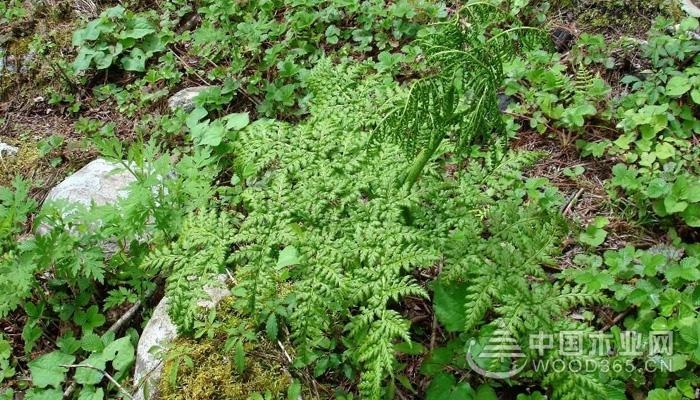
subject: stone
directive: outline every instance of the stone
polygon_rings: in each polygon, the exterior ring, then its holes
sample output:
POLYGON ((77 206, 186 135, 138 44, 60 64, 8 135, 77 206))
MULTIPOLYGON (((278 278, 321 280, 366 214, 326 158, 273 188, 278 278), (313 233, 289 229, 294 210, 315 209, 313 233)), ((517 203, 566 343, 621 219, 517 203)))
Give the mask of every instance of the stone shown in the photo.
MULTIPOLYGON (((101 159, 96 159, 68 177, 48 192, 45 202, 61 200, 74 204, 80 204, 88 207, 92 204, 101 205, 115 204, 119 199, 128 196, 127 188, 132 182, 136 181, 136 177, 132 174, 121 164, 101 159)), ((106 257, 110 257, 118 251, 119 247, 117 240, 107 240, 101 245, 106 257)), ((43 224, 37 228, 38 235, 43 235, 51 231, 51 225, 43 224)), ((68 214, 72 211, 67 211, 64 215, 68 214)))
MULTIPOLYGON (((168 314, 168 298, 164 297, 155 308, 151 317, 141 335, 137 346, 135 367, 133 380, 137 389, 133 397, 134 400, 155 400, 159 397, 158 384, 162 375, 163 363, 161 355, 166 348, 177 336, 177 328, 168 314)), ((215 308, 219 302, 231 294, 225 284, 228 275, 222 274, 217 278, 223 285, 204 287, 209 299, 198 302, 200 306, 206 309, 215 308)))
POLYGON ((163 349, 177 337, 177 329, 168 314, 167 309, 168 298, 163 298, 154 310, 152 315, 146 326, 140 336, 136 352, 136 358, 133 381, 137 388, 136 392, 133 397, 134 400, 156 399, 158 395, 158 384, 163 367, 162 360, 159 356, 157 349, 163 349))
POLYGON ((19 150, 17 147, 6 144, 7 143, 0 142, 0 157, 7 156, 13 156, 17 154, 19 150))
POLYGON ((183 89, 176 93, 168 99, 168 105, 171 110, 181 109, 186 112, 192 111, 195 107, 194 98, 205 90, 213 88, 215 86, 198 86, 183 89))
POLYGON ((132 182, 136 181, 136 177, 132 174, 121 164, 99 158, 89 163, 50 190, 45 201, 60 200, 90 206, 93 202, 97 205, 115 204, 119 199, 127 196, 127 188, 132 182))
POLYGON ((700 1, 694 0, 681 0, 681 6, 685 12, 689 15, 693 17, 700 17, 700 1))

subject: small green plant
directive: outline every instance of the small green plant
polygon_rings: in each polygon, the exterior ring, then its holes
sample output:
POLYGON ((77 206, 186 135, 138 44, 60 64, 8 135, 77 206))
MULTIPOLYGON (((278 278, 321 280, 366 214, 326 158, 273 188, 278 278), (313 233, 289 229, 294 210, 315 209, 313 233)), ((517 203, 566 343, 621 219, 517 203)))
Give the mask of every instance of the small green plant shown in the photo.
POLYGON ((20 0, 10 0, 0 4, 0 23, 4 24, 8 24, 16 21, 26 16, 27 12, 20 0))
MULTIPOLYGON (((662 383, 656 389, 649 391, 648 398, 694 398, 697 379, 693 372, 700 363, 700 322, 695 294, 700 275, 700 264, 696 248, 689 246, 682 248, 666 245, 658 245, 647 250, 635 249, 631 245, 619 250, 608 250, 602 255, 576 256, 580 269, 567 270, 564 275, 593 290, 601 290, 611 294, 613 310, 625 316, 622 325, 611 327, 611 336, 617 348, 623 348, 621 343, 630 330, 639 335, 638 352, 630 356, 629 363, 636 366, 653 363, 664 368, 646 370, 648 380, 662 383), (654 333, 671 332, 673 345, 671 353, 653 354, 646 351, 654 333)), ((639 373, 640 369, 624 369, 619 378, 631 383, 636 387, 643 387, 645 380, 639 373)))
POLYGON ((611 111, 608 103, 609 87, 601 78, 592 74, 584 63, 576 64, 572 75, 569 67, 559 54, 542 51, 534 51, 505 64, 506 82, 505 95, 514 97, 518 100, 510 105, 507 111, 514 119, 527 121, 529 127, 540 133, 558 137, 564 146, 571 144, 576 137, 582 133, 594 118, 605 120, 610 118, 611 111))
POLYGON ((208 78, 222 80, 232 77, 240 83, 241 92, 252 98, 257 111, 266 116, 303 114, 308 92, 302 82, 312 67, 325 55, 345 59, 374 59, 378 69, 399 73, 405 70, 405 62, 415 58, 417 51, 410 43, 424 23, 437 21, 447 16, 447 7, 442 3, 424 0, 388 2, 374 0, 370 1, 338 0, 323 2, 304 0, 264 1, 204 0, 197 9, 202 21, 197 29, 184 35, 185 39, 191 39, 190 55, 200 58, 200 67, 209 71, 208 78))
POLYGON ((690 227, 700 227, 700 170, 697 163, 698 149, 693 143, 694 135, 700 134, 700 125, 695 115, 700 99, 700 58, 697 54, 697 43, 688 33, 698 28, 698 19, 688 18, 680 24, 677 32, 671 36, 658 30, 665 25, 663 21, 659 22, 657 30, 652 31, 647 45, 643 46, 644 54, 653 65, 653 69, 644 80, 634 76, 628 76, 622 81, 630 86, 631 93, 622 99, 617 110, 618 127, 623 132, 614 140, 606 140, 596 143, 581 143, 585 153, 601 156, 603 151, 621 160, 612 169, 613 174, 612 185, 624 189, 640 206, 640 211, 644 216, 644 209, 650 204, 657 216, 678 216, 690 227))
POLYGON ((607 232, 603 228, 609 224, 609 219, 602 217, 597 217, 584 231, 580 233, 579 237, 579 241, 583 243, 592 247, 596 247, 601 245, 605 240, 607 236, 607 232))
POLYGON ((223 213, 219 215, 213 211, 189 215, 185 220, 176 242, 167 247, 154 251, 144 261, 141 267, 166 276, 166 293, 170 298, 168 311, 182 333, 193 333, 200 310, 199 301, 207 298, 204 288, 216 284, 218 275, 224 272, 235 231, 229 217, 223 213))
POLYGON ((99 70, 106 69, 118 63, 125 71, 143 72, 146 68, 146 62, 156 54, 164 50, 170 39, 170 34, 166 31, 162 31, 153 21, 152 15, 144 14, 134 14, 120 5, 107 9, 96 19, 89 22, 85 27, 74 32, 72 41, 73 45, 80 49, 72 66, 76 72, 87 70, 93 67, 99 70))

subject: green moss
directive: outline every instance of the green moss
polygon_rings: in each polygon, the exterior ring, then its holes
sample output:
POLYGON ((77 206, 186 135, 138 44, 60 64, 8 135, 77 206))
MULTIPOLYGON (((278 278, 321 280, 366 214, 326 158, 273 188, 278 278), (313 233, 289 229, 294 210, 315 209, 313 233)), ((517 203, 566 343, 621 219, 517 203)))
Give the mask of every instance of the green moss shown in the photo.
MULTIPOLYGON (((641 35, 648 31, 654 19, 658 16, 670 17, 676 19, 683 15, 676 1, 665 0, 591 0, 579 2, 577 6, 573 6, 574 15, 577 15, 576 22, 579 28, 583 31, 603 33, 607 32, 625 35, 641 35)), ((573 8, 565 1, 561 1, 560 8, 569 9, 573 8)))
POLYGON ((0 160, 0 186, 8 186, 16 175, 30 176, 34 176, 40 164, 41 156, 37 148, 36 143, 30 142, 25 142, 20 145, 12 141, 6 141, 7 144, 18 146, 20 151, 15 155, 3 154, 0 160))
MULTIPOLYGON (((231 331, 240 336, 257 331, 255 323, 236 312, 233 298, 227 298, 218 305, 217 312, 219 324, 214 339, 194 339, 180 338, 166 359, 159 389, 162 400, 212 400, 247 399, 255 393, 270 394, 272 398, 286 398, 287 390, 293 379, 285 367, 286 357, 276 344, 263 339, 258 340, 254 343, 248 342, 244 345, 245 355, 245 368, 241 374, 238 370, 234 350, 224 351, 224 344, 231 331), (185 355, 193 360, 189 367, 183 358, 174 355, 185 355), (171 382, 171 376, 177 372, 174 387, 171 382)), ((293 355, 291 345, 287 350, 293 355)))
POLYGON ((21 57, 25 55, 29 52, 30 42, 31 44, 32 38, 30 37, 23 37, 11 41, 7 46, 6 50, 7 54, 15 57, 21 57))
POLYGON ((162 400, 201 400, 246 399, 256 393, 264 394, 268 393, 274 398, 283 397, 292 381, 291 376, 275 357, 269 357, 276 352, 271 343, 262 342, 256 346, 247 346, 245 369, 240 375, 234 363, 234 355, 223 351, 223 343, 215 340, 207 340, 200 342, 181 340, 171 352, 184 351, 193 360, 192 367, 188 367, 180 358, 165 363, 163 377, 159 386, 162 400), (167 380, 177 367, 177 378, 175 388, 167 380))

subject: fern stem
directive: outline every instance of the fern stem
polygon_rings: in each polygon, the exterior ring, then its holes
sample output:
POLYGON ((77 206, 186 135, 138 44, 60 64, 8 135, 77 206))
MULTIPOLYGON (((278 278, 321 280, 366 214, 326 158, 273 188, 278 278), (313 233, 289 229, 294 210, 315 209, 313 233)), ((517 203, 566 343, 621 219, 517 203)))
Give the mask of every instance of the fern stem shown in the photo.
POLYGON ((421 151, 412 165, 401 184, 406 192, 410 192, 425 166, 430 160, 444 138, 445 134, 444 132, 432 136, 429 146, 421 151))

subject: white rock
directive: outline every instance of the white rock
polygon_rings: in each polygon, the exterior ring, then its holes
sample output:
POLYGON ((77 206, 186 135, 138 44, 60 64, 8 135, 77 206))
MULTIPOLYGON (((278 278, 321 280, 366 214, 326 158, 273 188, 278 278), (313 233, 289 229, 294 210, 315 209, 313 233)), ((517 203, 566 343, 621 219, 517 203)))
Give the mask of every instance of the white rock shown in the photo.
MULTIPOLYGON (((154 400, 158 398, 158 386, 162 373, 163 365, 162 356, 167 347, 177 336, 177 328, 168 315, 168 298, 164 297, 154 310, 152 317, 148 322, 141 335, 137 346, 136 359, 133 381, 138 389, 132 398, 135 400, 154 400)), ((210 299, 198 302, 200 306, 206 309, 214 308, 222 300, 230 295, 230 291, 224 286, 219 285, 204 288, 210 299)), ((216 278, 224 284, 228 276, 222 274, 216 278)))
POLYGON ((681 6, 686 13, 693 17, 700 17, 700 2, 691 0, 681 0, 681 6))
MULTIPOLYGON (((125 169, 121 164, 100 159, 96 159, 79 170, 51 189, 46 198, 45 203, 60 200, 75 204, 90 206, 93 202, 97 205, 115 204, 119 199, 128 195, 127 187, 137 178, 125 169)), ((101 245, 106 257, 110 257, 118 251, 119 246, 116 240, 108 240, 101 245)), ((49 224, 44 223, 37 228, 37 233, 42 236, 52 230, 49 224)), ((67 210, 63 216, 69 215, 71 211, 67 210)))
POLYGON ((0 142, 0 157, 7 155, 8 155, 12 156, 17 154, 19 150, 17 147, 6 144, 7 143, 0 142))
POLYGON ((154 399, 158 397, 157 389, 163 365, 159 350, 163 350, 167 347, 169 343, 177 337, 177 331, 176 327, 168 315, 167 308, 168 299, 164 297, 154 310, 152 315, 146 326, 141 334, 137 347, 136 360, 133 381, 138 389, 132 398, 136 400, 154 399))
POLYGON ((196 87, 192 87, 181 90, 168 99, 168 105, 171 110, 182 109, 186 112, 192 111, 195 107, 194 98, 202 92, 206 90, 215 87, 213 86, 198 86, 196 87))
POLYGON ((88 206, 93 202, 97 205, 115 204, 120 198, 126 197, 128 193, 126 189, 132 182, 136 181, 136 177, 124 168, 121 164, 100 159, 96 159, 68 177, 52 189, 47 196, 46 201, 63 200, 88 206))

